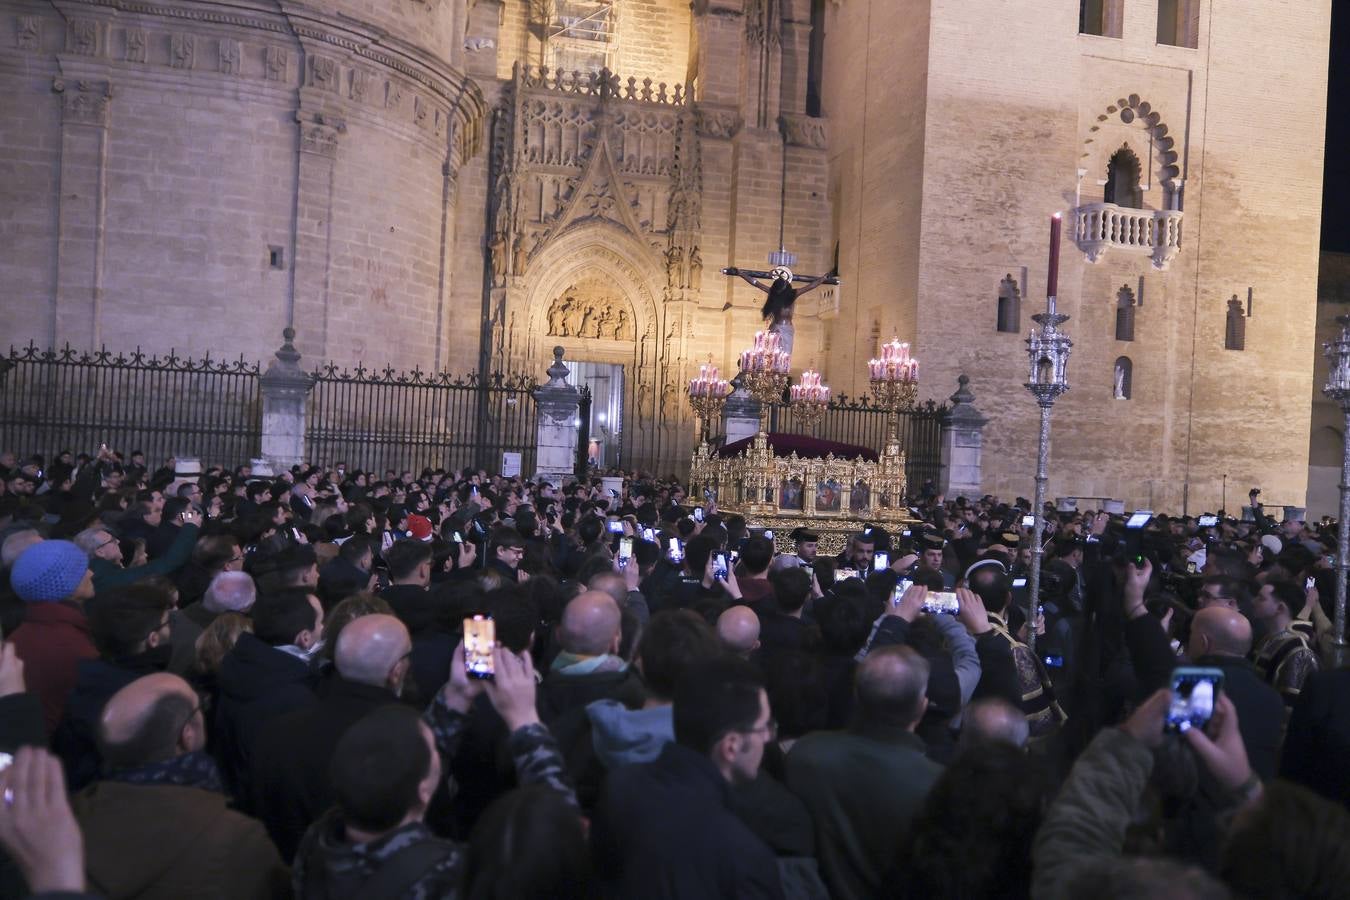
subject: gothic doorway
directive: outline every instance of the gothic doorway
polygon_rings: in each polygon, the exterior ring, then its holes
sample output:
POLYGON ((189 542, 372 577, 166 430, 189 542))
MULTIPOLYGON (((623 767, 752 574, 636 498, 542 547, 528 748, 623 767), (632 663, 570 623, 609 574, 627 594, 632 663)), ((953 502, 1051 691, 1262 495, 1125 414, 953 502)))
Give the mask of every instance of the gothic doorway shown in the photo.
POLYGON ((592 398, 589 427, 590 445, 587 456, 591 464, 602 469, 624 465, 622 443, 624 422, 623 409, 625 374, 623 365, 603 362, 569 361, 570 379, 578 388, 589 387, 592 398))

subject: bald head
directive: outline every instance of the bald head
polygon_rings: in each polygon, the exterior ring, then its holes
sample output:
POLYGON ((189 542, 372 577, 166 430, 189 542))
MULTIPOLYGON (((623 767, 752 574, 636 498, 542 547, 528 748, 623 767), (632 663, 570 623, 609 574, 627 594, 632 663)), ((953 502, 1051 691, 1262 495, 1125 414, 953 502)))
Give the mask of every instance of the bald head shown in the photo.
POLYGON ((383 614, 358 616, 343 627, 338 637, 335 649, 335 663, 339 674, 348 681, 379 687, 389 687, 397 692, 401 687, 406 665, 400 665, 412 650, 411 638, 405 625, 394 616, 383 614))
POLYGON ((559 628, 559 638, 563 649, 574 654, 594 656, 615 652, 618 646, 621 629, 622 616, 618 605, 610 595, 601 591, 589 590, 580 594, 568 603, 564 610, 559 628))
POLYGON ((626 599, 628 590, 626 580, 623 575, 613 571, 605 571, 592 576, 587 585, 587 589, 608 594, 621 607, 626 599))
POLYGON ((718 636, 726 647, 733 652, 742 655, 749 654, 759 646, 760 622, 754 611, 743 605, 736 605, 727 609, 719 616, 716 627, 718 636))
POLYGON ((27 529, 8 534, 0 548, 0 569, 8 570, 12 568, 14 563, 25 550, 43 540, 41 534, 35 530, 27 529))
POLYGON ((989 698, 976 701, 968 705, 962 714, 962 723, 960 742, 962 748, 986 746, 1001 743, 1020 748, 1025 746, 1029 738, 1029 725, 1023 713, 1009 702, 1000 698, 989 698))
POLYGON ((99 722, 99 747, 105 762, 112 770, 161 762, 205 747, 205 732, 198 697, 185 680, 171 673, 155 673, 140 678, 115 693, 105 706, 99 722))
POLYGON ((1224 606, 1210 606, 1198 611, 1192 619, 1188 654, 1195 658, 1207 655, 1245 657, 1252 647, 1252 631, 1250 622, 1239 612, 1224 606))
POLYGON ((857 669, 855 685, 858 712, 864 723, 896 725, 912 729, 922 717, 927 705, 925 694, 930 670, 928 662, 914 650, 906 646, 886 646, 870 652, 857 669))

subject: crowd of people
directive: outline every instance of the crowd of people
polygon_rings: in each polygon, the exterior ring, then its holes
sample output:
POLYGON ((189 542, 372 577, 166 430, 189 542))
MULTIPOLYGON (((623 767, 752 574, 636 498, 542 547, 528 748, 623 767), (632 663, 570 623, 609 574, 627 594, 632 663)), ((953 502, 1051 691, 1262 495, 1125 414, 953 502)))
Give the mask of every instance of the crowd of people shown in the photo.
POLYGON ((103 447, 94 455, 0 459, 0 896, 399 898, 1280 898, 1350 897, 1350 669, 1334 668, 1335 522, 1274 521, 1252 495, 1250 519, 1046 510, 1039 534, 1026 499, 919 497, 905 525, 866 524, 833 556, 808 527, 776 536, 667 478, 532 483, 475 469, 365 472, 338 462, 270 474, 213 466, 194 478, 103 447), (1037 607, 1026 593, 1035 547, 1043 551, 1037 607))

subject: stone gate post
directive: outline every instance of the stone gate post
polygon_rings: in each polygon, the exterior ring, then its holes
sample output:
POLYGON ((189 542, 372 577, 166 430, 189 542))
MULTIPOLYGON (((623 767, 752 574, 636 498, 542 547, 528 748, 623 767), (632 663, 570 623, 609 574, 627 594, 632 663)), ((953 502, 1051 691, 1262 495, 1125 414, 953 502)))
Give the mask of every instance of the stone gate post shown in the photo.
POLYGON ((580 398, 579 390, 566 382, 569 370, 563 362, 564 348, 556 345, 553 351, 554 361, 547 371, 550 381, 532 391, 537 407, 536 481, 545 480, 557 486, 572 478, 575 467, 578 435, 576 421, 580 398))
POLYGON ((943 415, 941 437, 941 456, 942 468, 939 487, 944 496, 950 499, 962 495, 973 498, 982 496, 982 430, 987 421, 974 406, 975 397, 968 387, 970 379, 964 373, 958 377, 958 390, 950 397, 951 408, 943 415))
POLYGON ((295 329, 288 327, 283 330, 284 341, 267 369, 260 378, 260 390, 262 401, 261 456, 277 471, 283 471, 302 462, 305 457, 305 437, 307 396, 313 386, 313 379, 299 367, 300 355, 294 346, 295 329))

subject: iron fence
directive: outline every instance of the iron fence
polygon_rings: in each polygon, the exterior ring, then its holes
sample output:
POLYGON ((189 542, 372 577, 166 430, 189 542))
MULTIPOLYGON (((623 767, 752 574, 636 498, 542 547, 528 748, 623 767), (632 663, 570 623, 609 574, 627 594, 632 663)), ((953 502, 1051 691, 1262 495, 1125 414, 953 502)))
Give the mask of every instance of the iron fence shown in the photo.
POLYGON ((101 443, 123 451, 141 450, 152 464, 171 456, 196 456, 204 460, 238 463, 258 455, 260 447, 259 365, 240 359, 234 362, 182 359, 172 351, 162 357, 135 351, 129 355, 108 351, 78 352, 67 345, 59 350, 41 349, 31 342, 26 348, 12 348, 0 361, 0 448, 23 454, 41 453, 49 459, 62 451, 93 452, 101 443))
MULTIPOLYGON (((832 398, 821 421, 810 429, 799 424, 791 404, 777 403, 770 406, 769 431, 807 434, 820 439, 857 445, 880 451, 885 442, 888 413, 866 397, 855 400, 841 394, 832 398)), ((942 419, 948 408, 930 400, 898 414, 898 435, 901 448, 906 454, 906 475, 910 492, 917 493, 925 481, 931 479, 937 484, 941 471, 941 435, 942 419)))
POLYGON ((492 472, 501 471, 503 452, 521 453, 521 474, 527 478, 534 474, 536 435, 535 381, 527 376, 507 376, 497 373, 484 381, 474 374, 458 378, 448 373, 398 372, 389 367, 376 372, 359 366, 349 371, 330 364, 313 370, 314 386, 309 398, 306 433, 306 456, 329 464, 344 460, 348 466, 382 473, 390 469, 461 468, 472 464, 492 472))

